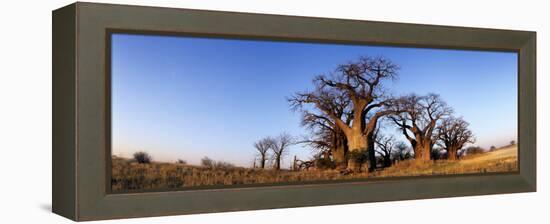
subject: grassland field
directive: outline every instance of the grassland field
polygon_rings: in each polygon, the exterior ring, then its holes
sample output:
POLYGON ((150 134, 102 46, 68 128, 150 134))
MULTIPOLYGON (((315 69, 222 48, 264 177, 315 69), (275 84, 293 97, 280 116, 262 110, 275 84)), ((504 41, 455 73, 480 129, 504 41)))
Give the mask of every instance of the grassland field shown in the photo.
POLYGON ((182 164, 154 162, 146 164, 140 164, 129 159, 112 157, 112 177, 111 182, 113 192, 119 192, 141 190, 173 189, 185 187, 227 185, 254 184, 286 183, 306 181, 337 180, 376 177, 389 177, 412 176, 467 174, 501 172, 512 172, 518 170, 517 155, 517 144, 484 153, 466 156, 459 160, 454 161, 442 160, 425 163, 416 163, 412 160, 399 162, 390 167, 370 173, 366 172, 346 173, 336 170, 306 170, 294 171, 286 170, 256 169, 239 167, 225 168, 211 168, 199 166, 182 164))

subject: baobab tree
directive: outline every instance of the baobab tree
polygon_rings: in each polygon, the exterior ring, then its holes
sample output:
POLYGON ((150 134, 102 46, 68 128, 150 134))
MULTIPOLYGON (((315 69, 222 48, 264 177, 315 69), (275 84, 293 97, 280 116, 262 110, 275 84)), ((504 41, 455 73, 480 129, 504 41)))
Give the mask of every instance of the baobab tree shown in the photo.
POLYGON ((345 135, 336 127, 323 127, 316 130, 312 136, 306 139, 299 142, 307 144, 313 148, 314 154, 323 155, 323 159, 329 159, 333 164, 334 162, 334 167, 341 168, 345 169, 347 165, 346 155, 348 151, 346 141, 345 135))
POLYGON ((431 156, 431 151, 436 140, 435 131, 437 125, 439 121, 452 113, 452 109, 441 99, 439 95, 431 93, 425 96, 420 96, 413 94, 402 97, 393 104, 396 108, 394 109, 402 112, 390 116, 390 119, 397 125, 404 136, 410 143, 414 151, 414 156, 416 161, 429 161, 431 156))
POLYGON ((464 144, 469 143, 474 143, 475 141, 474 137, 471 131, 468 129, 469 123, 460 118, 448 117, 441 120, 443 121, 438 125, 437 129, 438 145, 442 148, 446 150, 447 154, 447 158, 450 160, 454 160, 458 159, 458 151, 463 148, 464 144))
POLYGON ((292 136, 286 133, 283 133, 278 136, 273 138, 269 138, 270 144, 269 143, 271 151, 272 149, 273 155, 274 167, 276 170, 280 170, 281 166, 281 161, 283 157, 286 153, 289 147, 293 144, 294 144, 294 140, 292 136))
MULTIPOLYGON (((324 154, 325 151, 332 156, 332 159, 336 166, 340 168, 346 168, 347 164, 346 156, 348 149, 346 136, 332 118, 322 113, 316 113, 310 110, 304 109, 302 101, 290 101, 294 110, 302 110, 303 114, 302 121, 302 126, 306 127, 312 132, 312 136, 300 142, 308 144, 316 150, 318 154, 324 154)), ((344 94, 334 91, 324 91, 320 99, 325 108, 330 109, 334 115, 338 117, 348 125, 351 123, 352 113, 349 107, 350 103, 344 94)))
MULTIPOLYGON (((390 114, 390 112, 383 109, 389 101, 385 98, 382 83, 386 80, 394 80, 397 76, 398 66, 386 58, 380 57, 375 58, 369 57, 361 57, 357 61, 348 63, 339 66, 331 76, 321 75, 315 78, 314 82, 316 89, 310 92, 297 93, 289 100, 293 105, 309 104, 314 106, 325 116, 330 118, 339 129, 343 132, 346 137, 348 149, 353 155, 361 155, 363 151, 368 151, 371 164, 368 171, 373 171, 376 163, 374 156, 374 138, 373 133, 379 119, 383 116, 390 114), (350 107, 352 112, 351 123, 347 123, 325 104, 324 98, 330 91, 334 91, 343 94, 350 103, 350 107)), ((353 158, 348 159, 348 167, 355 171, 362 166, 353 158)))
POLYGON ((254 146, 258 153, 258 157, 260 162, 260 168, 264 169, 265 167, 265 162, 267 161, 268 157, 268 153, 271 147, 271 145, 273 141, 269 138, 266 137, 254 143, 254 146))

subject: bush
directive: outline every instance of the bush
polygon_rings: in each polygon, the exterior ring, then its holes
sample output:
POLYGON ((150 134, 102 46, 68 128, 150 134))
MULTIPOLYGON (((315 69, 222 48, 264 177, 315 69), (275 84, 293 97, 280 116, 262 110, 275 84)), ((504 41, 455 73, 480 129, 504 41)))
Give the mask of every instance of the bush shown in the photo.
POLYGON ((485 149, 482 148, 477 146, 471 146, 466 149, 466 153, 467 155, 471 155, 478 154, 486 152, 485 149))
POLYGON ((211 159, 208 157, 203 157, 201 160, 201 165, 205 167, 212 168, 215 166, 215 161, 211 159))
POLYGON ((322 170, 329 169, 335 169, 336 167, 336 163, 333 161, 329 159, 324 158, 320 158, 315 160, 315 167, 316 167, 322 170))
POLYGON ((204 168, 205 167, 212 169, 228 169, 235 168, 235 165, 231 163, 222 161, 216 161, 207 157, 205 157, 201 159, 201 164, 204 168))
POLYGON ((367 162, 368 158, 368 155, 366 150, 362 150, 358 151, 350 151, 348 154, 348 158, 354 161, 359 164, 363 164, 363 163, 367 162))
POLYGON ((431 152, 431 158, 434 160, 438 160, 447 159, 448 157, 448 152, 440 149, 433 149, 431 152))
POLYGON ((178 164, 186 165, 187 163, 185 160, 179 159, 175 162, 178 164))
POLYGON ((230 169, 235 167, 235 165, 231 163, 222 161, 219 161, 215 163, 215 167, 213 168, 222 169, 230 169))
POLYGON ((133 157, 138 163, 143 164, 147 164, 151 162, 152 161, 152 157, 146 152, 140 151, 133 154, 133 157))

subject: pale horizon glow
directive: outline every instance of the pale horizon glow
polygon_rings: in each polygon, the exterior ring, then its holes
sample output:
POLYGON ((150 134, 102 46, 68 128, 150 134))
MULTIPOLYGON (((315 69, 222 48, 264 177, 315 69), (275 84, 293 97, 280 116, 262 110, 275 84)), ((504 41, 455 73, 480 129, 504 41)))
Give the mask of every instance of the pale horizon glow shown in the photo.
MULTIPOLYGON (((437 93, 454 109, 455 115, 468 121, 477 141, 473 144, 486 148, 493 146, 500 147, 517 140, 517 53, 394 47, 244 40, 124 34, 112 34, 112 155, 130 157, 135 151, 147 151, 156 161, 173 162, 181 158, 191 164, 199 164, 201 158, 207 156, 212 159, 230 162, 240 166, 251 167, 256 152, 252 144, 258 139, 286 132, 295 136, 304 136, 309 132, 300 125, 300 113, 291 111, 286 99, 294 93, 314 88, 311 81, 314 76, 331 72, 339 64, 354 60, 361 56, 384 56, 400 66, 399 79, 385 86, 396 95, 437 93)), ((301 159, 311 158, 311 151, 301 146, 293 146, 283 161, 282 167, 287 169, 294 155, 301 159)), ((400 139, 400 134, 393 132, 400 139)))

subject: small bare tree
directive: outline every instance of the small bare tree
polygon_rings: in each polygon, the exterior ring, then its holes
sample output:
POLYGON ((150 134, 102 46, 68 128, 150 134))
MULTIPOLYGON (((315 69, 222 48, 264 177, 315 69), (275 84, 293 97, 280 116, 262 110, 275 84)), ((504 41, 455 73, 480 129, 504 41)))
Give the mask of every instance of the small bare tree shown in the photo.
MULTIPOLYGON (((304 108, 305 103, 298 98, 289 99, 293 110, 300 110, 303 112, 302 125, 311 131, 311 136, 300 142, 307 144, 318 153, 324 153, 328 152, 331 156, 334 163, 339 167, 345 169, 347 165, 346 155, 348 151, 346 136, 340 128, 331 117, 317 110, 304 108)), ((352 110, 350 106, 351 102, 347 98, 347 94, 333 90, 324 90, 319 97, 318 102, 326 110, 330 110, 334 115, 342 120, 349 126, 352 120, 352 110)))
POLYGON ((281 166, 281 161, 283 157, 286 153, 289 147, 293 144, 294 144, 294 140, 292 136, 286 133, 283 133, 278 136, 274 138, 270 138, 270 149, 271 149, 273 153, 274 167, 276 170, 280 170, 281 166))
POLYGON ((471 131, 468 129, 469 123, 460 118, 451 117, 443 118, 441 124, 437 128, 438 145, 447 151, 447 156, 449 160, 454 160, 458 159, 458 151, 461 150, 466 143, 474 143, 475 141, 474 137, 471 131))
POLYGON ((264 169, 265 168, 265 164, 268 159, 268 153, 270 149, 272 146, 270 145, 274 142, 268 137, 266 137, 254 143, 254 146, 258 153, 258 155, 260 162, 260 168, 264 169))
POLYGON ((392 156, 394 153, 395 144, 396 144, 395 140, 393 136, 386 136, 377 133, 375 140, 376 146, 377 144, 376 150, 377 148, 376 153, 377 153, 382 157, 383 161, 383 167, 390 167, 392 164, 392 156))

